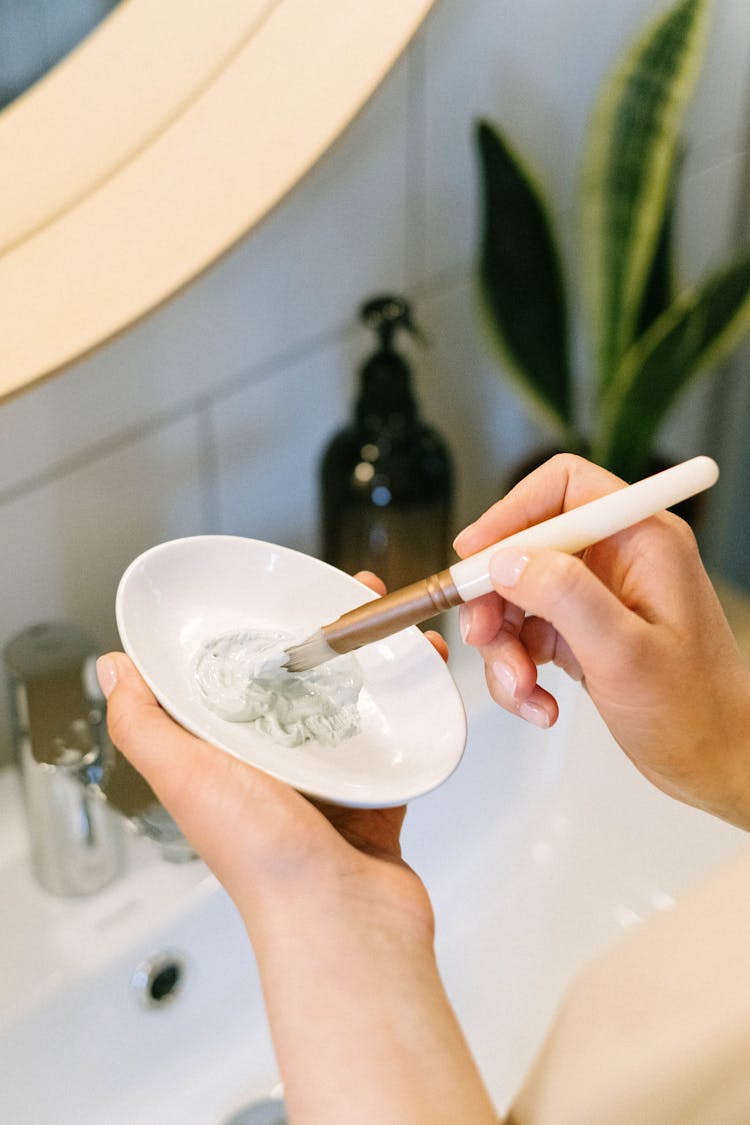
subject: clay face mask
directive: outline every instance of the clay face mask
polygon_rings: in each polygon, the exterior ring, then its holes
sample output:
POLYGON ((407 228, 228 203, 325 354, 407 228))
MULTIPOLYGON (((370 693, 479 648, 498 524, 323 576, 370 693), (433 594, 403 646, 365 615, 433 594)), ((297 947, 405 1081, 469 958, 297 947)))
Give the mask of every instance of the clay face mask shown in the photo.
POLYGON ((282 652, 296 639, 290 634, 263 629, 252 629, 220 636, 204 644, 195 658, 195 680, 203 703, 221 717, 234 722, 249 722, 281 745, 296 746, 311 740, 333 746, 359 732, 360 726, 358 702, 362 679, 357 660, 352 656, 340 657, 307 672, 292 674, 280 666, 282 652))

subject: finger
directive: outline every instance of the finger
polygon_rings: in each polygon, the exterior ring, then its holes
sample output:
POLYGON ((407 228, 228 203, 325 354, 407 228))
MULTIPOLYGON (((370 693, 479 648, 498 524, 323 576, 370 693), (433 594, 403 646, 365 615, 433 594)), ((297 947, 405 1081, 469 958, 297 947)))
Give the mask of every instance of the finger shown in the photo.
POLYGON ((265 840, 273 841, 287 821, 305 817, 311 808, 306 801, 280 782, 212 746, 183 729, 166 714, 127 656, 120 653, 111 653, 99 659, 97 669, 107 702, 108 725, 112 741, 145 778, 191 842, 232 893, 244 863, 257 867, 260 860, 269 865, 265 840), (236 854, 241 841, 243 857, 236 854))
POLYGON ((433 630, 426 630, 424 635, 430 642, 443 660, 447 662, 449 655, 449 648, 447 643, 441 634, 433 630))
POLYGON ((555 698, 536 682, 524 699, 508 695, 505 683, 498 679, 498 664, 496 662, 485 667, 487 687, 493 700, 510 713, 517 715, 533 725, 545 729, 551 727, 558 719, 559 709, 555 698))
POLYGON ((164 711, 127 656, 119 653, 111 653, 99 660, 97 668, 101 685, 108 701, 107 712, 108 727, 112 741, 150 783, 165 804, 179 805, 185 777, 202 775, 209 767, 216 752, 174 722, 164 711))
POLYGON ((546 462, 517 485, 503 498, 459 534, 454 542, 454 548, 461 557, 466 557, 509 535, 543 521, 624 486, 624 482, 618 477, 582 458, 568 454, 560 454, 546 462))
POLYGON ((485 665, 487 683, 492 697, 498 704, 511 711, 518 713, 520 704, 531 698, 537 685, 537 668, 526 649, 515 632, 509 629, 502 628, 488 645, 484 646, 479 650, 485 665))
POLYGON ((384 596, 386 592, 386 586, 382 579, 371 571, 360 571, 354 575, 355 579, 363 584, 380 596, 384 596))
POLYGON ((490 574, 493 584, 501 595, 521 606, 524 610, 549 622, 566 641, 584 672, 617 666, 628 649, 632 650, 647 626, 639 616, 625 606, 593 573, 580 558, 549 550, 525 553, 512 548, 498 551, 490 563, 490 574))
POLYGON ((498 632, 503 625, 505 617, 505 603, 494 592, 461 605, 459 612, 459 624, 461 636, 464 643, 479 647, 488 644, 498 632))
POLYGON ((523 610, 493 593, 474 600, 461 606, 459 613, 462 639, 466 643, 476 647, 481 647, 490 643, 501 628, 518 635, 522 627, 525 615, 523 610))
POLYGON ((560 668, 575 681, 580 682, 583 678, 583 670, 567 642, 550 623, 539 617, 529 616, 525 620, 520 639, 530 658, 537 667, 549 663, 553 663, 560 668))
POLYGON ((542 729, 547 729, 555 724, 559 715, 559 710, 556 698, 538 684, 531 695, 519 705, 519 716, 530 724, 542 729))

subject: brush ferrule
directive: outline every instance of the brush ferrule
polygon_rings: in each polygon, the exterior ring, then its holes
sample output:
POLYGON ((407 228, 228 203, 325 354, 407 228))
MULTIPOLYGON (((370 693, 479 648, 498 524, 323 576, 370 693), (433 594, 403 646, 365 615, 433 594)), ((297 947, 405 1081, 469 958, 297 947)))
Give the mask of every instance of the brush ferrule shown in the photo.
POLYGON ((286 654, 286 667, 289 672, 296 673, 310 670, 331 659, 338 654, 329 647, 321 629, 305 640, 291 647, 286 654))
POLYGON ((338 654, 350 652, 364 645, 391 635, 401 629, 418 624, 463 602, 451 575, 448 569, 400 589, 379 599, 367 603, 347 613, 329 625, 324 626, 322 631, 328 645, 338 654))

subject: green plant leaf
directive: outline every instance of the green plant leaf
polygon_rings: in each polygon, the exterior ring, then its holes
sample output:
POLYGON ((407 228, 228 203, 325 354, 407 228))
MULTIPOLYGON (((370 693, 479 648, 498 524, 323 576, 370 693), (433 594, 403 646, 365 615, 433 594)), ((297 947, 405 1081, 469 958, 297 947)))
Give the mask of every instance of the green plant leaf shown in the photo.
POLYGON ((701 63, 708 22, 708 0, 681 0, 652 24, 623 56, 601 89, 593 114, 584 163, 581 198, 583 279, 594 331, 600 385, 605 391, 633 339, 657 242, 663 230, 679 124, 701 63))
POLYGON ((642 296, 641 306, 636 319, 635 339, 640 338, 647 330, 672 303, 677 293, 674 256, 674 231, 679 179, 684 162, 684 150, 677 149, 670 176, 670 184, 663 217, 662 225, 642 296))
POLYGON ((698 289, 684 292, 625 356, 603 405, 604 436, 596 450, 596 458, 627 480, 638 476, 652 453, 657 432, 668 409, 687 383, 700 373, 713 367, 733 348, 750 328, 750 259, 750 254, 710 278, 698 289))
POLYGON ((478 274, 483 311, 510 377, 536 413, 566 443, 572 438, 573 426, 567 304, 561 263, 550 221, 541 194, 509 145, 489 123, 482 121, 476 127, 476 138, 481 164, 483 195, 483 223, 478 274))

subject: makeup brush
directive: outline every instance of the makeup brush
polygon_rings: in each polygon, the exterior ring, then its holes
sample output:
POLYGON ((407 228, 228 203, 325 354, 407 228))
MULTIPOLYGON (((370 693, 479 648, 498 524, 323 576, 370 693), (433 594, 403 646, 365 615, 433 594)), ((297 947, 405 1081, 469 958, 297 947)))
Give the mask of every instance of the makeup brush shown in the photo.
POLYGON ((712 486, 719 477, 718 466, 710 457, 699 456, 512 535, 438 573, 358 607, 319 629, 305 640, 290 647, 283 665, 291 672, 307 671, 339 655, 350 652, 487 593, 492 589, 488 571, 490 559, 501 548, 510 547, 533 550, 549 548, 573 554, 712 486))

